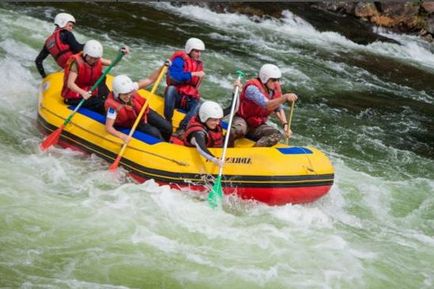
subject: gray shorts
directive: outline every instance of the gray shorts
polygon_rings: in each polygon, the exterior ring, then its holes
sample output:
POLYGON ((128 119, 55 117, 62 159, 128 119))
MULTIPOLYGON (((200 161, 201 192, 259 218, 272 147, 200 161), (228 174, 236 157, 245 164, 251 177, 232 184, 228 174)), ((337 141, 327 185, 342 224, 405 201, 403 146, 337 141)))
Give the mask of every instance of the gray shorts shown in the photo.
MULTIPOLYGON (((265 123, 261 125, 256 128, 249 127, 244 119, 238 116, 235 116, 232 123, 231 130, 232 130, 231 135, 235 136, 235 139, 244 137, 245 136, 252 139, 252 140, 257 141, 261 140, 260 144, 265 143, 265 144, 274 143, 270 145, 276 144, 283 136, 279 130, 265 123), (266 139, 270 139, 267 142, 266 139)), ((270 146, 269 144, 264 146, 270 146)))

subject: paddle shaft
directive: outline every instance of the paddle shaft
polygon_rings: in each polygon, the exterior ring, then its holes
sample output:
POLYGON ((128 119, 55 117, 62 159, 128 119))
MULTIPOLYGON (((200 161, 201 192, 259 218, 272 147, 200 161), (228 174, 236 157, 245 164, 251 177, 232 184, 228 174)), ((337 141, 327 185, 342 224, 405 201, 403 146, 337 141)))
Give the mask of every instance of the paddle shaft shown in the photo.
MULTIPOLYGON (((295 105, 295 101, 293 101, 291 105, 291 107, 289 113, 288 122, 288 126, 287 130, 288 132, 291 128, 291 125, 293 113, 295 105)), ((289 144, 289 138, 287 135, 286 140, 286 144, 289 144)))
POLYGON ((174 159, 163 156, 162 155, 147 151, 139 149, 138 150, 138 151, 157 157, 161 158, 162 159, 176 163, 178 165, 183 166, 187 166, 188 164, 188 163, 174 159))
MULTIPOLYGON (((105 69, 103 73, 100 77, 91 88, 90 91, 94 91, 99 85, 103 80, 104 78, 109 72, 121 59, 124 55, 124 52, 120 51, 116 57, 109 66, 105 69)), ((66 119, 63 125, 65 126, 66 125, 70 122, 72 118, 82 105, 85 101, 86 99, 83 98, 76 107, 73 111, 66 119)))
MULTIPOLYGON (((134 133, 138 125, 142 118, 145 111, 148 106, 148 101, 146 101, 146 102, 142 107, 132 127, 128 136, 128 138, 132 138, 131 137, 134 133)), ((161 80, 167 69, 167 65, 163 65, 158 77, 153 86, 150 94, 154 94, 161 80)), ((119 162, 124 153, 129 142, 125 142, 127 143, 124 143, 117 157, 114 162, 110 168, 111 170, 115 170, 116 169, 119 162)))
MULTIPOLYGON (((67 117, 62 125, 45 138, 41 144, 40 143, 40 147, 43 151, 47 149, 51 146, 57 143, 63 130, 67 124, 71 121, 72 118, 76 113, 82 105, 84 103, 85 99, 83 98, 76 107, 71 114, 67 117)), ((99 78, 96 82, 91 88, 91 91, 95 90, 104 78, 106 75, 111 69, 114 66, 120 61, 124 54, 122 51, 121 51, 109 66, 99 78)))
MULTIPOLYGON (((232 122, 236 105, 238 101, 239 93, 239 88, 240 87, 236 86, 234 94, 234 101, 232 102, 230 114, 229 118, 228 127, 226 133, 223 149, 221 157, 222 162, 222 166, 220 167, 218 175, 218 179, 220 180, 222 175, 225 162, 226 153, 229 140, 232 122)), ((240 80, 243 74, 239 73, 238 76, 238 80, 240 80)))
MULTIPOLYGON (((236 105, 237 105, 239 93, 239 88, 240 87, 236 86, 230 112, 228 127, 225 138, 222 154, 221 156, 222 164, 219 169, 219 172, 217 177, 211 190, 208 195, 208 201, 209 205, 213 208, 217 207, 221 200, 222 200, 223 194, 222 186, 221 182, 226 155, 226 152, 230 136, 231 127, 236 105)), ((242 71, 237 71, 238 77, 239 81, 243 75, 242 71)))

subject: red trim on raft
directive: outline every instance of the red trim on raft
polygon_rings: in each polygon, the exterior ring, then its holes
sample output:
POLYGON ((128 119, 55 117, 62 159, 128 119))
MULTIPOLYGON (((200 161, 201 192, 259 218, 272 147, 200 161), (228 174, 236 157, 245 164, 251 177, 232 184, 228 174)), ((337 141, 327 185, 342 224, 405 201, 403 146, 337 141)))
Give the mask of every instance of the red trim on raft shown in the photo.
MULTIPOLYGON (((265 203, 269 205, 274 205, 299 204, 312 202, 327 194, 331 187, 331 186, 320 186, 298 187, 291 188, 285 187, 273 187, 275 188, 266 187, 222 187, 225 195, 235 194, 239 197, 245 200, 254 200, 265 203)), ((209 188, 201 185, 197 185, 173 183, 169 184, 162 182, 156 182, 160 185, 169 185, 173 189, 183 189, 183 188, 204 193, 204 194, 209 192, 209 188)), ((148 180, 131 172, 130 171, 129 176, 139 183, 142 183, 148 180)))
MULTIPOLYGON (((325 185, 321 186, 289 187, 227 187, 222 187, 225 195, 235 194, 239 197, 245 200, 255 200, 270 205, 279 205, 308 203, 315 201, 329 192, 332 185, 325 185)), ((210 189, 203 185, 196 185, 184 183, 168 183, 155 180, 160 185, 168 185, 173 189, 181 190, 182 189, 186 189, 196 191, 200 193, 207 194, 210 189)), ((80 147, 60 139, 58 143, 59 146, 88 154, 88 152, 80 147)), ((142 183, 149 180, 131 172, 129 172, 129 175, 135 182, 142 183)), ((41 128, 41 132, 46 133, 41 128)))

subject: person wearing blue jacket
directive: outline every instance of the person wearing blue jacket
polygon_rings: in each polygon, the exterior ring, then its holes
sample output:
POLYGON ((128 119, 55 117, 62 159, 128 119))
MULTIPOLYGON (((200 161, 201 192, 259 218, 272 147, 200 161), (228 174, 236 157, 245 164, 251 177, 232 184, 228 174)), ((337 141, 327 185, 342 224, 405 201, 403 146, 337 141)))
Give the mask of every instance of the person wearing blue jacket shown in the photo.
POLYGON ((175 108, 179 108, 185 111, 186 115, 181 122, 175 135, 181 137, 185 130, 190 119, 197 114, 200 103, 200 98, 199 87, 202 80, 205 75, 202 61, 200 60, 201 52, 205 50, 205 46, 202 40, 195 38, 189 38, 186 43, 184 51, 178 51, 174 53, 170 59, 171 63, 166 78, 167 86, 165 94, 164 116, 171 124, 174 111, 175 108))

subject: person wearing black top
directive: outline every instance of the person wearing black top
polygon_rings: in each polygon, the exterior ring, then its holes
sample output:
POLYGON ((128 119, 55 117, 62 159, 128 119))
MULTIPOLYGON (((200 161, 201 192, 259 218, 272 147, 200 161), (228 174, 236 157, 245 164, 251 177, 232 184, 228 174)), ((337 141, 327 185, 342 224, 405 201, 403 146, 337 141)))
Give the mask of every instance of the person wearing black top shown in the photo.
POLYGON ((216 166, 222 166, 223 162, 209 151, 208 148, 221 148, 223 145, 223 131, 220 123, 223 116, 223 111, 220 105, 213 101, 206 101, 201 104, 197 115, 191 118, 187 126, 187 129, 184 136, 184 145, 192 147, 196 147, 197 151, 206 159, 213 162, 216 166))
POLYGON ((35 60, 35 63, 38 71, 43 78, 47 77, 43 66, 43 62, 50 53, 54 58, 60 67, 64 68, 69 57, 74 54, 81 52, 83 49, 84 45, 78 42, 72 32, 75 23, 75 19, 72 15, 65 13, 58 13, 55 18, 54 21, 56 28, 52 35, 49 36, 45 42, 43 47, 39 54, 35 60))

